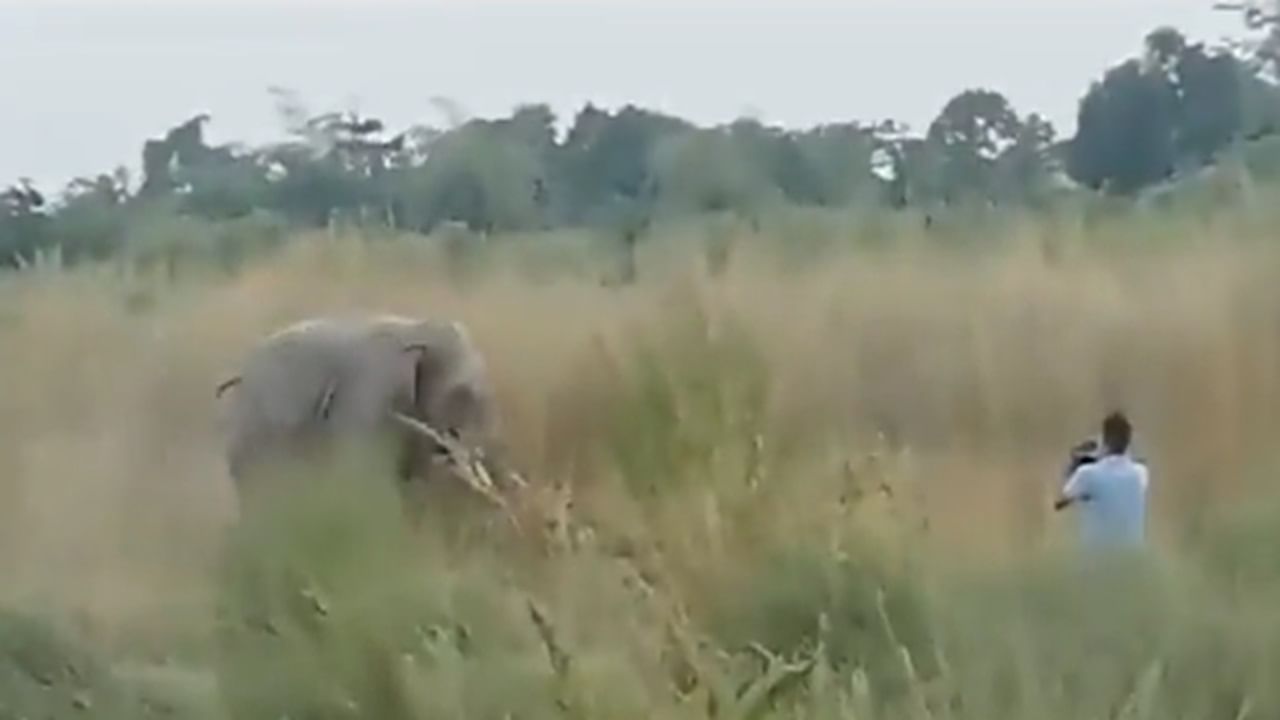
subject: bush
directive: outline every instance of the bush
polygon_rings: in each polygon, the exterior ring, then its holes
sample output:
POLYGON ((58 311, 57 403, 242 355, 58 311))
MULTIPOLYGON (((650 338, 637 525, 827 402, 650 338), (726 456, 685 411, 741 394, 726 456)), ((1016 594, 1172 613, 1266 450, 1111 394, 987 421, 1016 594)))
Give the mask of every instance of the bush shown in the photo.
POLYGON ((745 481, 755 435, 761 431, 769 381, 762 358, 752 339, 732 316, 712 317, 699 299, 680 293, 650 341, 640 332, 630 349, 630 362, 624 365, 619 384, 620 395, 610 409, 608 445, 612 462, 635 498, 682 496, 686 490, 720 481, 745 481))
POLYGON ((432 532, 430 523, 445 513, 433 513, 423 538, 411 533, 390 471, 354 449, 329 468, 275 478, 279 485, 256 494, 230 540, 224 569, 219 630, 218 682, 233 718, 405 718, 450 717, 501 718, 518 711, 525 717, 556 717, 551 669, 539 656, 539 642, 518 594, 485 565, 454 564, 441 553, 442 533, 432 532))
POLYGON ((831 671, 847 677, 858 671, 866 677, 867 688, 882 709, 907 703, 916 684, 934 678, 939 671, 924 593, 916 579, 889 564, 887 555, 872 551, 873 545, 856 548, 857 556, 837 554, 817 548, 780 545, 763 557, 759 557, 712 601, 713 609, 708 622, 720 647, 740 650, 756 642, 780 657, 801 658, 815 655, 831 671))
POLYGON ((107 719, 137 718, 141 708, 138 699, 99 656, 47 621, 8 610, 0 610, 0 718, 82 718, 88 716, 107 719))

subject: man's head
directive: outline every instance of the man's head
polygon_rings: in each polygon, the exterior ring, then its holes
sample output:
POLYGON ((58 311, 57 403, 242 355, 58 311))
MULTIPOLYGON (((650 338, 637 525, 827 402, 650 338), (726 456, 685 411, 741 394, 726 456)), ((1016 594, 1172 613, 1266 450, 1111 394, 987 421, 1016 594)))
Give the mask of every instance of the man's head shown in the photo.
POLYGON ((1118 455, 1127 452, 1131 441, 1132 429, 1130 422, 1122 412, 1116 411, 1106 416, 1102 425, 1102 439, 1105 450, 1108 454, 1118 455))

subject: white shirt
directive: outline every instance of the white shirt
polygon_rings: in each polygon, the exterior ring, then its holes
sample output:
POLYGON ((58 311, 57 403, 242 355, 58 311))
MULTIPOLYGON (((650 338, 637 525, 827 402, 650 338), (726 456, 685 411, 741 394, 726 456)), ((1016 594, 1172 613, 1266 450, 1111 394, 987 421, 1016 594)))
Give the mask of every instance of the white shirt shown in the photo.
POLYGON ((1142 545, 1145 535, 1146 497, 1149 481, 1148 469, 1143 463, 1135 461, 1129 455, 1107 455, 1093 463, 1079 467, 1068 479, 1063 490, 1064 497, 1076 501, 1079 507, 1081 539, 1086 546, 1142 545))

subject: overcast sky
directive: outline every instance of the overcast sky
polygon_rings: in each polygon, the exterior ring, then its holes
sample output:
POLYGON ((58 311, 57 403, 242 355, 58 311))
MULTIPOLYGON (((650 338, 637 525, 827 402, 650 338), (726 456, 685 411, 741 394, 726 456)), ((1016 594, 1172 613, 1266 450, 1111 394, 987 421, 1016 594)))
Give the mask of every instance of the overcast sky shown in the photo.
POLYGON ((985 86, 1004 92, 1021 112, 1040 111, 1070 133, 1079 96, 1108 66, 1139 49, 1143 34, 1159 24, 1172 24, 1196 39, 1212 40, 1242 31, 1237 18, 1211 10, 1212 0, 698 0, 655 2, 632 0, 474 0, 313 2, 305 0, 122 2, 115 0, 0 0, 0 185, 25 175, 47 186, 123 164, 136 167, 142 141, 199 112, 211 113, 214 140, 269 141, 281 132, 267 88, 274 84, 298 90, 316 111, 353 107, 399 126, 415 121, 443 122, 431 103, 432 96, 448 96, 474 115, 499 114, 522 102, 545 101, 567 117, 588 100, 611 108, 630 101, 707 124, 750 113, 765 121, 799 126, 834 120, 896 118, 923 128, 952 94, 967 87, 985 86))

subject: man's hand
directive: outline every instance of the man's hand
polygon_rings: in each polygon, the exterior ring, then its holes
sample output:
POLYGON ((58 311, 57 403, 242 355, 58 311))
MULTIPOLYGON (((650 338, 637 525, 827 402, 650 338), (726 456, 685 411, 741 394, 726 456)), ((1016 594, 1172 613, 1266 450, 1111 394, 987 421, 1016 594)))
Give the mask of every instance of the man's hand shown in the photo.
POLYGON ((1065 496, 1058 497, 1053 506, 1055 511, 1060 511, 1068 507, 1076 502, 1087 502, 1091 499, 1089 495, 1085 494, 1077 498, 1073 498, 1065 496))

